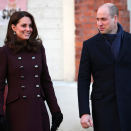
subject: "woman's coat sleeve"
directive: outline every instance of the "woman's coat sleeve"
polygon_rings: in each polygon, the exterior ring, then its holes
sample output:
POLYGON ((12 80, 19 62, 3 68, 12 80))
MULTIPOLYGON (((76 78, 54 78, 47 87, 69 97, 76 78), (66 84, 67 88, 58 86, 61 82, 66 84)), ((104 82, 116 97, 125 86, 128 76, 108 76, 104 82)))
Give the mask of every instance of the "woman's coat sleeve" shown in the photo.
POLYGON ((48 106, 49 106, 51 113, 57 112, 61 110, 60 109, 58 105, 54 90, 52 82, 49 74, 48 69, 46 62, 45 50, 43 46, 42 47, 42 73, 41 78, 42 88, 44 92, 48 106))
POLYGON ((3 48, 4 47, 0 47, 0 115, 4 115, 3 104, 4 106, 4 95, 3 97, 4 93, 5 85, 5 81, 7 69, 7 60, 5 52, 3 48))

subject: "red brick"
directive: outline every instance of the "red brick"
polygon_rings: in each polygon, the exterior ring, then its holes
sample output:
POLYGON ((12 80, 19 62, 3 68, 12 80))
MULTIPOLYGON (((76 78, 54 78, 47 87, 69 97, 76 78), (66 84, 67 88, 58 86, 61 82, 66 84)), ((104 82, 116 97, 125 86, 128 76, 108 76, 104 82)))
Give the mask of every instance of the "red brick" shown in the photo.
POLYGON ((75 39, 76 42, 83 42, 83 36, 76 36, 75 39))
POLYGON ((80 60, 75 60, 76 66, 79 66, 80 62, 80 60))
POLYGON ((75 23, 78 23, 76 24, 81 23, 80 18, 75 18, 75 23))
POLYGON ((101 4, 102 5, 103 4, 103 0, 94 0, 94 3, 97 4, 101 4))
POLYGON ((94 10, 94 5, 88 5, 87 8, 89 10, 94 10))
POLYGON ((102 4, 95 4, 94 6, 94 10, 97 11, 98 9, 101 5, 102 4))
POLYGON ((103 0, 103 3, 112 3, 112 0, 103 0))
POLYGON ((78 47, 82 47, 83 43, 84 42, 76 42, 76 45, 74 46, 78 47))
POLYGON ((119 20, 118 21, 122 23, 125 22, 123 23, 127 22, 130 22, 130 18, 128 17, 119 17, 119 20))
POLYGON ((76 77, 76 81, 78 78, 78 71, 76 71, 75 75, 76 77))
POLYGON ((89 29, 89 34, 92 35, 94 35, 98 33, 98 30, 94 29, 90 30, 89 29))
POLYGON ((81 54, 82 48, 81 47, 77 47, 75 48, 76 54, 81 54))
POLYGON ((119 0, 112 0, 113 2, 111 3, 116 4, 121 4, 121 1, 119 0))
POLYGON ((128 22, 129 23, 125 23, 121 26, 124 28, 130 28, 130 23, 128 22))
POLYGON ((79 66, 77 66, 79 65, 75 66, 76 70, 79 70, 79 66))
MULTIPOLYGON (((75 57, 76 59, 80 59, 81 58, 81 54, 76 54, 75 57)), ((77 66, 78 66, 78 65, 77 64, 77 66)))
POLYGON ((84 30, 84 35, 87 35, 88 33, 88 31, 86 30, 84 30))
POLYGON ((88 19, 84 17, 79 17, 81 18, 75 18, 75 23, 79 24, 80 23, 85 23, 89 20, 88 19))
POLYGON ((81 18, 80 21, 83 23, 87 23, 88 21, 88 19, 84 17, 85 18, 81 18))
POLYGON ((81 11, 77 12, 79 11, 75 12, 75 17, 83 17, 83 12, 79 12, 81 11))
POLYGON ((130 33, 130 29, 128 28, 124 29, 125 31, 130 33))
POLYGON ((79 24, 75 24, 76 30, 81 30, 83 27, 81 23, 79 24))
POLYGON ((117 6, 118 10, 127 10, 127 5, 115 4, 117 6))
POLYGON ((130 12, 128 11, 119 11, 119 16, 124 16, 125 17, 130 15, 130 12))
POLYGON ((83 3, 83 0, 75 0, 75 4, 83 3))
POLYGON ((93 15, 92 16, 96 17, 97 15, 97 11, 93 11, 93 15))
POLYGON ((89 36, 84 36, 84 41, 90 39, 93 35, 89 36))
POLYGON ((83 4, 89 4, 87 5, 91 4, 94 4, 94 0, 83 0, 83 4))
POLYGON ((123 22, 124 17, 119 17, 118 22, 123 22))
POLYGON ((85 13, 84 11, 84 16, 92 16, 93 15, 93 11, 86 11, 85 13))
POLYGON ((82 30, 75 30, 75 35, 80 36, 84 34, 82 30))
POLYGON ((129 17, 125 17, 123 22, 130 22, 130 18, 129 17))
POLYGON ((85 5, 75 5, 75 11, 80 11, 87 10, 87 6, 85 5))
POLYGON ((91 29, 92 28, 92 24, 90 24, 86 23, 88 24, 83 24, 83 28, 86 29, 91 29))
POLYGON ((93 25, 92 23, 92 28, 97 29, 98 29, 98 27, 96 23, 94 23, 93 25))
POLYGON ((121 0, 122 5, 123 4, 127 4, 127 0, 121 0))
POLYGON ((96 23, 97 22, 96 17, 90 17, 89 20, 89 22, 94 23, 96 23))

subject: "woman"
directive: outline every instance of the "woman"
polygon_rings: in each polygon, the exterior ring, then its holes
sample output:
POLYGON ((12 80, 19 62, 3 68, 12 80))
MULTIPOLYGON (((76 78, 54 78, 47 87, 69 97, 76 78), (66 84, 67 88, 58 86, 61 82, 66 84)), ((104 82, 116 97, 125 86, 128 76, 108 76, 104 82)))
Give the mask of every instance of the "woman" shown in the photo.
POLYGON ((56 99, 53 87, 46 62, 45 51, 41 41, 38 37, 38 34, 35 22, 33 16, 27 12, 23 11, 15 12, 11 17, 8 26, 7 33, 5 41, 5 46, 0 48, 0 126, 0 130, 6 130, 7 125, 5 120, 3 108, 3 96, 5 84, 5 78, 7 78, 8 86, 8 93, 6 103, 6 110, 5 114, 8 125, 9 131, 50 131, 50 128, 48 114, 45 105, 44 100, 46 100, 52 115, 52 126, 51 131, 55 131, 60 124, 63 118, 63 116, 57 103, 57 99, 56 99))

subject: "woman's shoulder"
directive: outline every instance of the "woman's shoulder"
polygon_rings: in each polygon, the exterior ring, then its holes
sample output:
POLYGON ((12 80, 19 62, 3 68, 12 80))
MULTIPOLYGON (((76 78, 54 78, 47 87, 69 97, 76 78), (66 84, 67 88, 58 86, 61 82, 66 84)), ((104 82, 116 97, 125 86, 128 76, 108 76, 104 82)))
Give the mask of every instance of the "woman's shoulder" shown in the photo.
POLYGON ((4 48, 6 47, 2 46, 4 47, 0 47, 0 55, 5 54, 5 49, 4 48))
POLYGON ((7 45, 2 45, 4 46, 0 47, 1 49, 0 50, 9 50, 9 45, 5 44, 7 45))

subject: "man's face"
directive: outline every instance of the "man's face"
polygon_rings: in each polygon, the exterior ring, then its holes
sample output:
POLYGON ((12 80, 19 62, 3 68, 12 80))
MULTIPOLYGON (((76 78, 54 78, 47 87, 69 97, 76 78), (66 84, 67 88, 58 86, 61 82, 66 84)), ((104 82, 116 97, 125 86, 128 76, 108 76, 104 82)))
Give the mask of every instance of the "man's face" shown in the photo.
POLYGON ((97 14, 97 22, 98 28, 101 34, 113 34, 117 33, 113 31, 115 31, 115 26, 117 25, 117 21, 116 20, 117 16, 115 15, 112 19, 109 13, 109 11, 108 7, 102 7, 98 9, 97 14))

